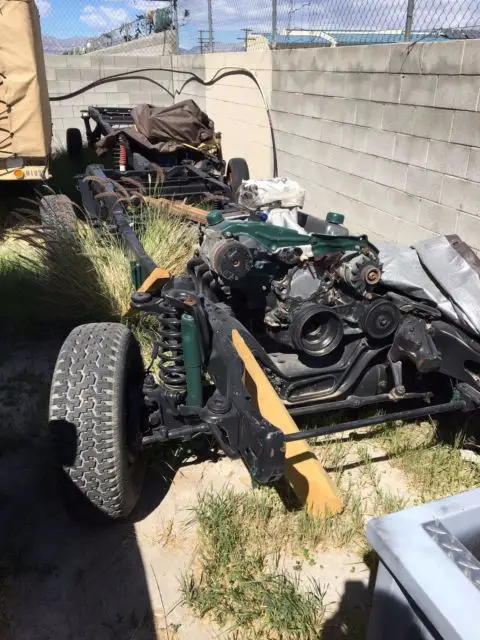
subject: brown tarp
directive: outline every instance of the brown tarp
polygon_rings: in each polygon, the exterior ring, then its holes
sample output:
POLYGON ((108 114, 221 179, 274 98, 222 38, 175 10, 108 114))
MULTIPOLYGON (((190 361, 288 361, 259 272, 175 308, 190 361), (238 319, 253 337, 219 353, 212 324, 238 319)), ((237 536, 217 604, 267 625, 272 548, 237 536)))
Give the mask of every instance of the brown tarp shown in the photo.
MULTIPOLYGON (((132 117, 136 126, 121 130, 121 133, 150 149, 156 149, 163 153, 173 152, 186 145, 197 147, 202 144, 211 142, 215 136, 214 124, 193 100, 187 100, 164 108, 160 108, 145 104, 139 105, 132 110, 132 117)), ((115 132, 107 136, 98 143, 98 149, 100 154, 114 145, 119 132, 115 132)))
POLYGON ((40 18, 34 0, 0 0, 0 163, 0 171, 5 165, 5 159, 15 155, 26 159, 37 160, 39 164, 44 164, 51 151, 52 123, 40 27, 40 18))

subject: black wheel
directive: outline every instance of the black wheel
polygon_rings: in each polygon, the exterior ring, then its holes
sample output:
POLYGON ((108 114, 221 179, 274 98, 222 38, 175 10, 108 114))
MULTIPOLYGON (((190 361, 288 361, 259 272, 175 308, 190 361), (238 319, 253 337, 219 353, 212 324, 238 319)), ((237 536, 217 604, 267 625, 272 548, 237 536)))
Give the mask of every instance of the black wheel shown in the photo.
POLYGON ((144 378, 144 368, 138 343, 131 332, 123 325, 112 323, 98 323, 79 326, 72 331, 62 346, 54 371, 50 399, 49 418, 56 462, 63 470, 63 476, 67 481, 69 507, 81 515, 86 515, 85 506, 90 506, 90 516, 94 511, 112 519, 124 519, 133 509, 140 495, 144 474, 144 458, 141 451, 141 434, 143 411, 142 387, 144 378))
POLYGON ((233 158, 228 162, 226 176, 227 182, 231 188, 233 197, 236 202, 237 198, 237 194, 238 190, 241 185, 243 180, 248 180, 250 177, 249 168, 245 159, 241 158, 233 158))
POLYGON ((66 132, 66 145, 68 156, 71 158, 77 158, 82 155, 83 149, 83 142, 81 133, 80 129, 76 128, 69 128, 66 132))
POLYGON ((56 227, 60 226, 71 229, 75 227, 76 221, 76 215, 74 206, 71 200, 65 195, 61 194, 45 195, 40 202, 40 216, 42 224, 50 227, 54 226, 56 227))

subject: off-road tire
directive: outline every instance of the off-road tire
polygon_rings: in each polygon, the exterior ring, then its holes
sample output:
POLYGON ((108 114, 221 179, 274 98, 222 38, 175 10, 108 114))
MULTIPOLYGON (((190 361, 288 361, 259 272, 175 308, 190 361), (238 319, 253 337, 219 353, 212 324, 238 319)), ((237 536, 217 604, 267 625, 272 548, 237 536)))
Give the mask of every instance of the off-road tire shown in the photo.
POLYGON ((83 151, 83 144, 82 135, 80 129, 76 128, 68 128, 66 132, 66 143, 67 153, 70 158, 78 158, 82 155, 83 151))
POLYGON ((60 226, 66 229, 74 229, 76 224, 77 219, 74 206, 72 202, 66 195, 61 194, 45 195, 40 202, 40 215, 41 221, 44 226, 57 228, 60 226))
POLYGON ((250 176, 248 164, 244 158, 233 158, 228 162, 226 176, 227 182, 231 188, 234 201, 237 201, 237 194, 243 180, 248 180, 250 176))
POLYGON ((142 390, 144 371, 139 345, 131 332, 124 325, 112 323, 98 323, 79 326, 72 331, 64 342, 57 360, 53 376, 50 399, 49 417, 56 463, 63 470, 68 506, 77 515, 90 517, 94 512, 112 519, 122 519, 129 515, 138 500, 142 488, 144 472, 144 459, 141 452, 141 432, 143 405, 142 390))

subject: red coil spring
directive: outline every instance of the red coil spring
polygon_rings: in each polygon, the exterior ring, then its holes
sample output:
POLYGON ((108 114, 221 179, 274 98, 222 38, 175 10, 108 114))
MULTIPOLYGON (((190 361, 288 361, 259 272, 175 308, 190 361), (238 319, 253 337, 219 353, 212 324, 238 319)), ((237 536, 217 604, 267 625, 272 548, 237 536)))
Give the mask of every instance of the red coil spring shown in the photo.
POLYGON ((120 144, 119 151, 119 163, 120 171, 124 171, 126 170, 127 160, 127 150, 125 146, 126 145, 120 144))

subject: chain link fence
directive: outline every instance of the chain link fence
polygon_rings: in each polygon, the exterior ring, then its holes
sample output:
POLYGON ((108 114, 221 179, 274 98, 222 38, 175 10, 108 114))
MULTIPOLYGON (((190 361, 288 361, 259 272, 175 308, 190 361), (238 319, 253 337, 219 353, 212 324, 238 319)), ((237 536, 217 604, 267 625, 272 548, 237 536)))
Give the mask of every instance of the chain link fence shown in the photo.
POLYGON ((59 54, 76 54, 109 49, 114 53, 157 54, 232 51, 318 46, 387 43, 416 40, 438 40, 480 37, 480 0, 335 0, 209 0, 83 0, 72 2, 65 0, 35 0, 41 15, 45 52, 59 54))

